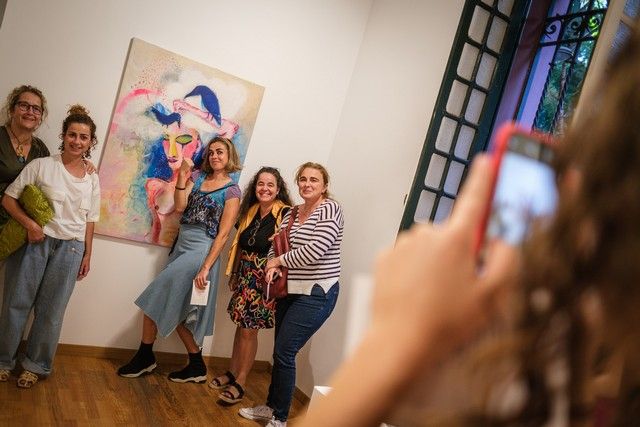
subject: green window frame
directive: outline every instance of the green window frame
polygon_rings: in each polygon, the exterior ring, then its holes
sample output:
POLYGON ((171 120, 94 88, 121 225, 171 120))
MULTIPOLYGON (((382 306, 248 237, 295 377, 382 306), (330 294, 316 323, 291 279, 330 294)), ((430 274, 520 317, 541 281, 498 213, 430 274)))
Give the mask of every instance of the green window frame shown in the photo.
POLYGON ((460 21, 425 142, 400 226, 401 230, 409 228, 414 222, 441 221, 448 217, 461 184, 464 180, 472 158, 479 152, 485 150, 528 8, 529 0, 467 0, 463 9, 460 21))

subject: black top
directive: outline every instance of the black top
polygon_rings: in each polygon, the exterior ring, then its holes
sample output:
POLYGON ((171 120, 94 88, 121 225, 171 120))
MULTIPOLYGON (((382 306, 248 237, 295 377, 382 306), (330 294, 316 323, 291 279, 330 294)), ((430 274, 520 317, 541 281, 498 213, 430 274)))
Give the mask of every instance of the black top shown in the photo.
MULTIPOLYGON (((51 154, 45 144, 38 137, 33 137, 30 149, 25 163, 18 162, 18 157, 13 147, 7 130, 5 126, 0 126, 0 199, 4 194, 5 189, 15 180, 27 163, 36 158, 46 157, 51 154)), ((9 216, 5 209, 0 206, 0 226, 3 226, 9 218, 9 216)))
POLYGON ((8 133, 5 126, 0 126, 0 198, 4 193, 5 188, 15 180, 27 163, 36 158, 45 157, 49 156, 50 152, 44 143, 38 137, 33 137, 32 143, 25 163, 20 163, 13 147, 8 133))
POLYGON ((265 217, 261 218, 259 208, 251 223, 240 235, 238 242, 240 249, 250 252, 257 253, 259 257, 266 257, 271 245, 271 241, 268 240, 275 232, 276 219, 270 211, 265 217))

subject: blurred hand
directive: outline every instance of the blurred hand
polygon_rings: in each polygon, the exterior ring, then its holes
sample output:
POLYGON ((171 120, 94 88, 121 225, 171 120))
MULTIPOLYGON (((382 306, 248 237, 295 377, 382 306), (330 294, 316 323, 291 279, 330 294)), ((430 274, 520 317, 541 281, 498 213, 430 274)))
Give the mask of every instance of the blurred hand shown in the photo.
POLYGON ((266 283, 270 283, 276 278, 280 275, 282 274, 280 268, 275 267, 273 268, 267 268, 266 273, 265 279, 266 283))
POLYGON ((183 158, 179 171, 180 172, 186 175, 190 174, 193 168, 194 164, 192 160, 188 158, 183 158))
POLYGON ((235 291, 239 283, 239 278, 237 274, 235 273, 233 274, 231 274, 231 275, 228 282, 228 286, 231 292, 235 291))
POLYGON ((84 160, 86 171, 90 175, 96 172, 97 170, 96 166, 90 161, 86 159, 84 160))
POLYGON ((87 276, 90 270, 90 256, 86 255, 85 255, 82 260, 80 268, 77 276, 77 280, 79 281, 83 279, 83 278, 87 276))
MULTIPOLYGON (((451 349, 462 343, 485 325, 497 310, 494 298, 500 288, 507 284, 514 283, 518 272, 517 250, 501 242, 493 242, 487 252, 484 264, 480 272, 474 248, 474 239, 490 197, 490 185, 491 167, 486 156, 477 156, 472 169, 449 220, 443 224, 415 225, 411 230, 400 235, 394 248, 380 255, 375 270, 375 288, 373 303, 372 327, 387 331, 394 329, 403 333, 388 337, 391 341, 400 340, 411 348, 420 346, 422 333, 427 330, 441 337, 442 345, 451 349)), ((422 353, 427 352, 428 348, 415 348, 422 353)))
POLYGON ((195 285, 198 289, 204 290, 206 287, 206 281, 208 280, 209 272, 209 268, 202 266, 194 279, 195 285))
POLYGON ((265 265, 265 270, 267 270, 275 268, 282 266, 279 257, 275 257, 268 260, 266 266, 265 265))
POLYGON ((36 223, 35 224, 35 221, 33 226, 27 229, 27 238, 30 243, 36 243, 41 242, 44 240, 45 236, 43 230, 43 228, 36 223))

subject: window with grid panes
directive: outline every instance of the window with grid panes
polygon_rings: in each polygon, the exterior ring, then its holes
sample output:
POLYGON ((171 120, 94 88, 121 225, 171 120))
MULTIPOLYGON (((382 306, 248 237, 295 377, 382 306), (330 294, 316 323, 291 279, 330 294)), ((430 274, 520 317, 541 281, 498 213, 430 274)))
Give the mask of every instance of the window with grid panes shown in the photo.
MULTIPOLYGON (((474 155, 487 149, 494 123, 499 123, 516 118, 529 93, 532 69, 548 34, 553 22, 561 22, 560 30, 568 43, 554 43, 555 48, 562 46, 566 54, 572 47, 571 66, 582 60, 587 65, 606 10, 607 0, 538 0, 534 1, 468 0, 465 4, 454 44, 412 188, 406 203, 401 229, 409 228, 414 222, 442 221, 449 216, 456 196, 474 155), (517 45, 521 37, 529 42, 523 47, 517 45)), ((560 99, 561 111, 565 117, 579 91, 581 82, 572 81, 571 91, 563 90, 569 100, 560 99)), ((537 77, 544 84, 552 64, 547 59, 545 74, 537 77)), ((542 102, 539 94, 534 104, 537 109, 542 102)))

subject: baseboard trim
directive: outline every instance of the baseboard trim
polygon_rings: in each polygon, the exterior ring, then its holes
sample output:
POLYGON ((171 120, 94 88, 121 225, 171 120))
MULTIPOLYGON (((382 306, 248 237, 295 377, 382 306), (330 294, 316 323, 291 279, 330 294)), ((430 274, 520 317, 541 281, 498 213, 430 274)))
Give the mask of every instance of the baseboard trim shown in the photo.
MULTIPOLYGON (((125 361, 131 357, 132 353, 132 349, 68 344, 59 344, 57 348, 56 354, 60 355, 89 357, 103 359, 113 359, 125 361)), ((185 353, 155 352, 157 360, 163 363, 182 363, 185 359, 185 353)), ((228 368, 231 359, 226 357, 206 356, 202 356, 208 366, 224 369, 228 368)), ((254 361, 253 370, 264 372, 271 372, 272 364, 267 361, 254 361)), ((310 398, 296 386, 293 396, 305 405, 309 403, 310 398)))

